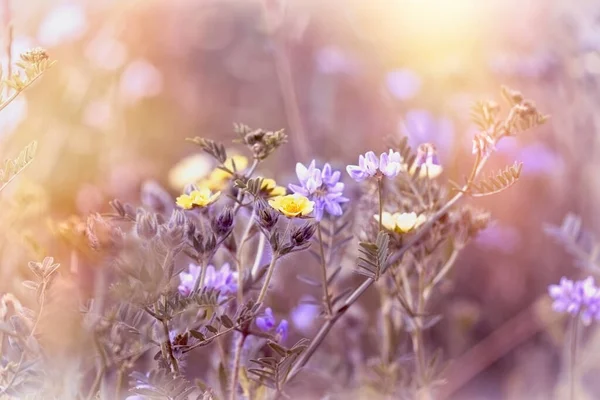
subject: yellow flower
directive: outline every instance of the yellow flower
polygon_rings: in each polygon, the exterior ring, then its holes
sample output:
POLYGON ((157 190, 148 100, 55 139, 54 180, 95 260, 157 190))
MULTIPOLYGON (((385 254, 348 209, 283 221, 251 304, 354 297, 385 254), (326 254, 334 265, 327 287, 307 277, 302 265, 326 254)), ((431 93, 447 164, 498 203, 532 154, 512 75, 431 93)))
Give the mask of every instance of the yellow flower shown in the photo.
POLYGON ((192 191, 190 194, 184 194, 176 198, 176 204, 180 207, 187 210, 191 209, 195 207, 206 207, 216 201, 220 195, 220 192, 212 193, 210 189, 206 188, 201 188, 201 189, 192 191))
MULTIPOLYGON (((434 179, 438 177, 443 171, 443 166, 431 163, 426 163, 422 165, 421 164, 421 168, 419 172, 419 178, 425 178, 434 179)), ((414 164, 410 171, 411 175, 415 175, 417 167, 414 164)))
MULTIPOLYGON (((239 155, 233 155, 226 160, 223 166, 232 171, 234 170, 234 162, 235 164, 235 171, 240 172, 247 168, 248 164, 248 160, 245 156, 239 155)), ((219 168, 212 171, 210 178, 214 180, 227 180, 231 177, 230 173, 219 168)))
POLYGON ((283 196, 287 194, 286 188, 281 186, 277 186, 277 184, 275 180, 268 178, 263 178, 261 186, 261 191, 266 194, 267 197, 272 197, 283 196))
POLYGON ((280 196, 273 198, 268 201, 271 207, 288 217, 296 217, 305 216, 311 213, 314 207, 314 203, 304 196, 297 194, 291 194, 293 195, 280 196))
POLYGON ((168 181, 170 186, 174 189, 179 191, 183 189, 186 185, 195 183, 204 178, 210 173, 212 166, 212 161, 208 155, 202 153, 198 153, 187 157, 178 162, 168 173, 168 181))
MULTIPOLYGON (((391 231, 394 231, 398 233, 406 233, 416 229, 424 223, 428 219, 422 214, 418 215, 414 212, 406 213, 396 213, 392 214, 388 212, 382 212, 382 223, 383 227, 391 231)), ((373 217, 379 222, 379 215, 376 213, 373 217)))

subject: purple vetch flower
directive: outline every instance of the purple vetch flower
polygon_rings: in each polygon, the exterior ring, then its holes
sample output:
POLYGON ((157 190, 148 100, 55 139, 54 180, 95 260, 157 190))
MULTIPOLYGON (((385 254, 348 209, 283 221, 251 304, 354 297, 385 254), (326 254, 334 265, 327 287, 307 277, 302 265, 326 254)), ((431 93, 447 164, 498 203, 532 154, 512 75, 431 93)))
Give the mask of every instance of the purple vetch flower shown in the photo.
POLYGON ((275 318, 273 315, 272 309, 269 307, 270 308, 266 308, 264 314, 256 318, 256 324, 259 329, 265 332, 268 332, 272 330, 275 326, 275 318))
POLYGON ((334 171, 328 162, 324 165, 322 170, 316 167, 316 162, 314 159, 307 167, 300 163, 296 164, 296 172, 300 185, 290 184, 289 187, 294 193, 300 194, 308 198, 314 202, 314 216, 317 221, 321 220, 325 211, 332 216, 340 216, 343 212, 341 204, 350 200, 343 196, 344 184, 340 181, 341 175, 340 171, 334 171))
POLYGON ((543 143, 535 143, 521 149, 519 153, 519 158, 524 162, 523 171, 524 174, 534 175, 560 172, 564 169, 564 162, 560 155, 555 152, 543 143))
MULTIPOLYGON (((221 294, 237 293, 238 277, 237 272, 232 271, 229 264, 226 263, 217 271, 213 265, 208 265, 206 273, 203 288, 210 288, 219 290, 221 294)), ((184 296, 189 296, 193 289, 197 279, 199 279, 201 272, 201 267, 194 264, 190 264, 187 272, 183 271, 179 274, 180 284, 178 287, 179 292, 184 296)))
POLYGON ((191 292, 197 279, 200 277, 201 267, 194 264, 190 264, 188 268, 188 272, 183 271, 179 273, 180 283, 178 287, 179 292, 184 296, 188 296, 191 292))
POLYGON ((564 313, 568 313, 574 316, 579 316, 583 324, 587 326, 591 323, 593 319, 600 319, 600 289, 596 286, 593 278, 589 277, 584 280, 576 281, 572 281, 563 276, 558 285, 550 285, 548 288, 549 295, 553 298, 553 309, 558 312, 564 313))
POLYGON ((411 169, 411 174, 415 173, 417 168, 420 168, 419 177, 425 177, 432 179, 437 177, 443 172, 443 168, 439 162, 436 149, 434 145, 430 143, 422 143, 417 150, 417 155, 411 169))
POLYGON ((287 340, 289 328, 288 321, 284 319, 282 319, 277 327, 275 332, 278 337, 280 342, 287 340))
POLYGON ((382 153, 379 158, 376 155, 372 150, 363 155, 359 156, 359 165, 348 165, 346 169, 351 178, 358 182, 360 182, 376 175, 385 176, 392 178, 398 175, 401 171, 405 169, 405 165, 400 154, 391 149, 386 153, 382 153))

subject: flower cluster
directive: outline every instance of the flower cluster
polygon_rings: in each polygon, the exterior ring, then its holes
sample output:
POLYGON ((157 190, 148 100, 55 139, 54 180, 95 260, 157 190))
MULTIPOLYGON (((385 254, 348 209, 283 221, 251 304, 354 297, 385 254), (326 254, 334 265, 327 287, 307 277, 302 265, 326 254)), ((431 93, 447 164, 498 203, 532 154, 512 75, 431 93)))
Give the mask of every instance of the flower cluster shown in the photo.
MULTIPOLYGON (((231 270, 230 265, 226 263, 217 271, 213 265, 208 265, 203 287, 219 290, 223 294, 234 293, 237 291, 238 279, 238 273, 231 270)), ((178 287, 179 292, 184 296, 190 296, 196 282, 200 278, 201 272, 201 267, 191 263, 187 272, 184 271, 179 274, 180 284, 178 287)))
POLYGON ((363 155, 359 156, 359 165, 348 165, 346 169, 351 178, 358 182, 374 176, 386 176, 390 178, 396 177, 400 172, 406 169, 403 159, 399 152, 394 152, 391 148, 388 153, 382 153, 378 158, 372 150, 363 155))
POLYGON ((276 334, 280 341, 285 341, 288 335, 289 326, 287 320, 282 319, 279 324, 276 328, 276 321, 271 308, 266 308, 264 313, 260 316, 256 318, 256 324, 259 329, 264 332, 270 332, 275 328, 275 330, 275 334, 276 334))
POLYGON ((340 180, 341 175, 340 171, 333 171, 329 163, 325 163, 322 170, 315 167, 316 163, 314 159, 307 167, 300 163, 296 164, 296 172, 300 185, 290 184, 289 187, 294 193, 304 196, 314 202, 314 215, 316 220, 320 221, 323 217, 325 211, 332 216, 341 216, 343 211, 340 205, 350 200, 343 196, 344 185, 340 180))
MULTIPOLYGON (((421 226, 426 221, 426 217, 422 214, 418 215, 414 212, 406 213, 396 213, 382 212, 382 224, 385 229, 399 233, 406 233, 421 226)), ((375 213, 374 218, 379 221, 379 215, 375 213)))
POLYGON ((580 318, 584 325, 589 325, 593 319, 600 320, 600 289, 596 285, 593 278, 589 277, 580 281, 573 281, 563 277, 558 285, 550 285, 548 289, 550 295, 553 299, 553 309, 558 312, 571 314, 580 318))

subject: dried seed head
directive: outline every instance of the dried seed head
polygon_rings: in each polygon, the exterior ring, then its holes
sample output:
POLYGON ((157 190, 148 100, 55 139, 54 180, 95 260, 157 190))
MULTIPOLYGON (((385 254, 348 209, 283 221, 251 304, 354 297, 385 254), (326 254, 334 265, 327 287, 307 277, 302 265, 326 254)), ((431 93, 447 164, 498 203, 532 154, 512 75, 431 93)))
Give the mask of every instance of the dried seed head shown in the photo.
POLYGON ((45 49, 38 47, 27 50, 21 54, 20 53, 20 58, 24 61, 28 63, 36 64, 42 61, 49 59, 49 55, 45 49))

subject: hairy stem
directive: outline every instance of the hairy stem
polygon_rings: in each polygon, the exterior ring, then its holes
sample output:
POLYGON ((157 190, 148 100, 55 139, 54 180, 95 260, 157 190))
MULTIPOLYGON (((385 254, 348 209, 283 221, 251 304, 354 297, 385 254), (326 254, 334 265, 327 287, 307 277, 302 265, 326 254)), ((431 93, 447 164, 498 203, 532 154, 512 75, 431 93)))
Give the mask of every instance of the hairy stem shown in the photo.
POLYGON ((117 376, 115 386, 115 399, 119 399, 120 398, 120 394, 123 383, 123 379, 126 371, 123 367, 118 368, 117 376))
POLYGON ((170 364, 172 372, 175 376, 179 374, 179 368, 178 363, 174 355, 172 346, 170 338, 168 324, 165 319, 161 319, 160 321, 163 329, 163 333, 166 335, 166 339, 163 345, 165 348, 166 355, 168 356, 168 360, 170 364))
POLYGON ((327 263, 325 257, 324 247, 323 244, 321 224, 317 223, 317 229, 321 264, 322 282, 323 293, 324 299, 323 299, 325 306, 326 312, 326 316, 330 318, 333 313, 332 308, 331 301, 328 290, 327 267, 327 263))
POLYGON ((232 373, 231 380, 230 393, 229 400, 235 400, 237 395, 238 380, 240 363, 241 358, 241 354, 246 337, 245 333, 242 333, 236 342, 234 352, 233 368, 232 373))

